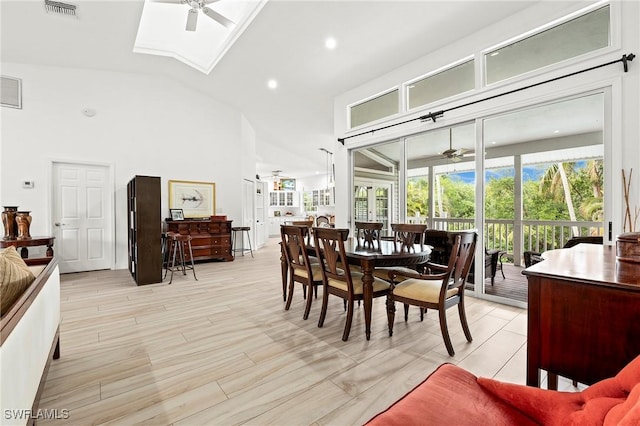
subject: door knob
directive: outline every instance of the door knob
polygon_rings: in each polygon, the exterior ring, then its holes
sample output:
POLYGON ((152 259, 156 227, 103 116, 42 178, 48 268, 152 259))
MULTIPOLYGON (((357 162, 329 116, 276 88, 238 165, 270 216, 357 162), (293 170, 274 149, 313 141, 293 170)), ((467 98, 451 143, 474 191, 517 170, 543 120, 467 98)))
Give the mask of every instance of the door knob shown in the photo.
POLYGON ((54 223, 56 224, 54 225, 58 227, 63 226, 67 224, 57 222, 58 223, 54 223))

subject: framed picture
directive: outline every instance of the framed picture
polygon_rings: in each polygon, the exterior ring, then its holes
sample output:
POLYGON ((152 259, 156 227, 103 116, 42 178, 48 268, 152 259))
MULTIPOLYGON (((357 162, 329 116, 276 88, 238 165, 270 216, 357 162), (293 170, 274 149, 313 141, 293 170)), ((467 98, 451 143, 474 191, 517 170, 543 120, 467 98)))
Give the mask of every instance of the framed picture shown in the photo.
POLYGON ((208 218, 215 214, 215 183, 211 182, 183 181, 177 180, 168 180, 169 190, 169 209, 182 209, 184 218, 208 218))
POLYGON ((184 220, 184 214, 182 209, 170 209, 170 215, 171 219, 175 221, 184 220))
POLYGON ((291 190, 295 191, 296 187, 296 179, 286 178, 288 179, 281 179, 281 182, 280 180, 282 190, 291 190))

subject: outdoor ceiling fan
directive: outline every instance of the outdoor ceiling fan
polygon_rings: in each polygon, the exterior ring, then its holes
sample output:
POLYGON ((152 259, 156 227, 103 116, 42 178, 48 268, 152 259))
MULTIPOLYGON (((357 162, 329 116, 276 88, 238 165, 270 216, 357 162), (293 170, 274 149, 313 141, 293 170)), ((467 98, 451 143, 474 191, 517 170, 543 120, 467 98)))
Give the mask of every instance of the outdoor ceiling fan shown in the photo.
POLYGON ((449 149, 445 150, 441 154, 443 158, 448 159, 454 162, 460 161, 464 157, 468 157, 473 156, 473 150, 466 148, 453 149, 452 144, 452 130, 453 129, 449 128, 449 149))
POLYGON ((214 3, 221 0, 154 0, 154 2, 162 3, 181 4, 185 4, 190 8, 188 12, 186 26, 186 31, 195 31, 196 29, 199 11, 201 11, 207 16, 227 28, 228 28, 235 24, 234 22, 206 6, 209 4, 214 3))

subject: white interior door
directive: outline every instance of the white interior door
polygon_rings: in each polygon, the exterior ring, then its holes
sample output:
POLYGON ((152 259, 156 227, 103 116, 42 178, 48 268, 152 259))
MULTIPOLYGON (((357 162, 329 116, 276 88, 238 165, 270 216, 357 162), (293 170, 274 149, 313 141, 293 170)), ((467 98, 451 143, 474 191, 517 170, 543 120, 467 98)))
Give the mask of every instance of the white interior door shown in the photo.
POLYGON ((58 259, 61 272, 76 272, 111 268, 113 263, 112 214, 113 210, 110 186, 110 170, 108 166, 54 162, 52 168, 53 196, 52 205, 53 211, 52 215, 55 240, 55 254, 58 259))
POLYGON ((392 211, 392 196, 392 185, 388 183, 356 181, 354 191, 354 221, 364 221, 383 222, 383 229, 390 232, 390 215, 392 211))

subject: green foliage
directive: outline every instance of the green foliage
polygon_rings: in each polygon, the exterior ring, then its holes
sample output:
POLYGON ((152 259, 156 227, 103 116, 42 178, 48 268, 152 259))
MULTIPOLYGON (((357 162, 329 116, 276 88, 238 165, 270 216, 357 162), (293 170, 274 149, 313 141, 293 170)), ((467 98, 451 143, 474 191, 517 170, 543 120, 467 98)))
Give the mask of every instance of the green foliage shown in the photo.
POLYGON ((428 215, 428 197, 429 193, 428 188, 428 180, 424 177, 419 177, 417 178, 410 178, 407 182, 407 213, 408 217, 412 217, 416 216, 416 213, 423 217, 428 215))
MULTIPOLYGON (((565 198, 564 190, 558 171, 558 163, 534 166, 542 170, 541 179, 523 182, 523 220, 570 220, 570 216, 565 198)), ((576 221, 603 221, 603 160, 590 160, 586 162, 569 162, 561 163, 568 180, 573 204, 576 208, 576 221)), ((514 178, 512 169, 505 169, 488 175, 485 187, 485 218, 490 219, 513 219, 515 215, 514 202, 514 178)), ((454 174, 439 175, 443 213, 450 218, 473 218, 475 214, 475 186, 471 183, 467 183, 454 174)), ((415 216, 417 211, 421 216, 428 216, 428 181, 426 177, 408 179, 407 186, 407 213, 409 217, 415 216)), ((513 237, 510 228, 504 234, 496 237, 508 242, 506 246, 511 247, 513 237)), ((548 240, 559 239, 559 235, 546 235, 548 240)), ((441 217, 436 207, 434 217, 441 217)), ((541 235, 532 238, 536 239, 545 237, 541 235)), ((439 200, 436 193, 436 206, 439 200)), ((565 240, 571 235, 565 235, 565 240)))
POLYGON ((485 218, 490 219, 505 219, 515 217, 514 202, 514 176, 504 176, 502 177, 490 177, 487 181, 485 187, 485 218))
POLYGON ((448 213, 447 217, 454 218, 474 218, 475 214, 475 188, 473 184, 466 183, 454 174, 450 175, 444 175, 440 177, 440 184, 442 188, 443 200, 442 198, 443 210, 448 213))

